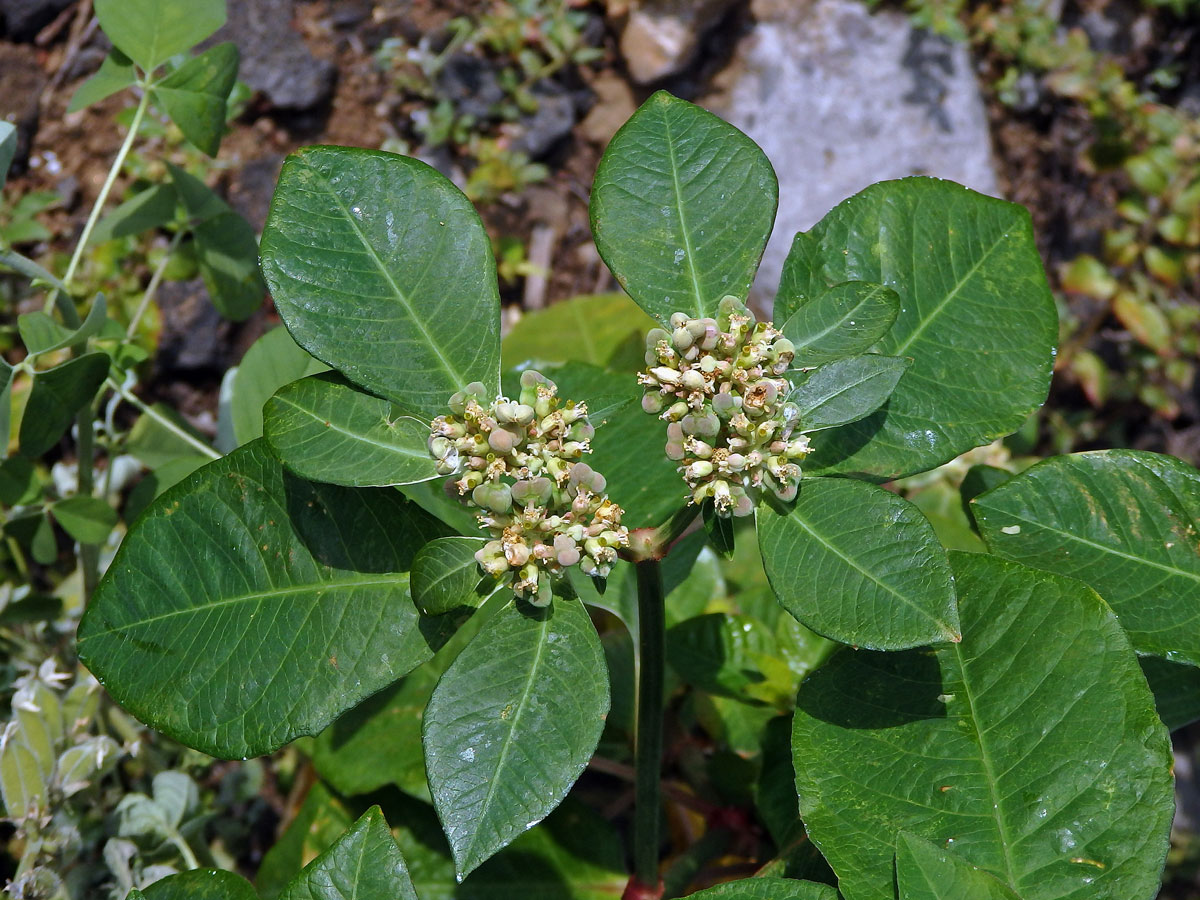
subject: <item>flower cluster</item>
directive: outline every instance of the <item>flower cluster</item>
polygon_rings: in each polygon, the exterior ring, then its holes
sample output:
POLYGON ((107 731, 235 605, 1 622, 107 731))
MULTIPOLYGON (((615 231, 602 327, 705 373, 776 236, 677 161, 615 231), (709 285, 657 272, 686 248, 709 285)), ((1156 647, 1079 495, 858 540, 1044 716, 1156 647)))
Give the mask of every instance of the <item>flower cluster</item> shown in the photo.
POLYGON ((586 575, 607 576, 620 548, 628 543, 628 529, 621 525, 622 509, 604 495, 605 478, 579 459, 589 451, 594 430, 588 421, 586 405, 560 401, 555 384, 536 371, 522 372, 520 396, 516 402, 502 397, 488 402, 483 385, 475 382, 449 399, 451 414, 434 419, 428 446, 440 474, 461 476, 447 481, 447 492, 481 511, 477 520, 493 537, 475 556, 484 571, 497 577, 510 576, 513 591, 542 607, 550 602, 555 580, 562 577, 566 569, 577 564, 586 575))
POLYGON ((666 452, 671 459, 680 461, 680 470, 691 491, 690 502, 698 504, 711 497, 719 515, 745 516, 754 510, 748 488, 767 488, 784 501, 795 498, 801 474, 799 462, 809 453, 808 438, 794 433, 799 423, 799 408, 786 401, 791 385, 783 376, 794 358, 794 347, 770 322, 757 322, 752 312, 733 296, 721 300, 717 318, 691 318, 680 312, 670 317, 671 332, 656 327, 647 334, 646 369, 638 378, 645 389, 643 409, 668 421, 666 452))

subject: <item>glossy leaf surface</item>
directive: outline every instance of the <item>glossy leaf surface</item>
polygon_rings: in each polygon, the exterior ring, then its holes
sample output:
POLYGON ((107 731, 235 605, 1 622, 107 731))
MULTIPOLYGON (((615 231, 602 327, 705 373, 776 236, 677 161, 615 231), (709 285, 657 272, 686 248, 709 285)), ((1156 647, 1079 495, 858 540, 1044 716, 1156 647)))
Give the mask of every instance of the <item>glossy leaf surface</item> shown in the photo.
POLYGON ((896 876, 900 900, 1020 900, 1012 891, 989 873, 971 865, 952 851, 935 846, 928 841, 903 831, 898 838, 896 850, 896 876))
POLYGON ((833 286, 795 311, 786 322, 776 323, 785 336, 795 344, 796 352, 793 365, 797 368, 819 365, 864 353, 886 334, 900 313, 900 298, 896 292, 881 285, 853 281, 833 286))
POLYGON ((424 742, 430 788, 460 876, 465 876, 560 804, 589 761, 599 739, 609 704, 607 672, 600 642, 583 603, 558 599, 543 611, 515 601, 490 619, 444 674, 427 708, 424 725, 424 742))
POLYGON ((459 190, 435 170, 416 160, 378 151, 318 146, 299 150, 285 161, 262 240, 263 270, 282 318, 300 345, 365 388, 395 401, 407 412, 425 420, 444 412, 449 396, 474 381, 482 381, 490 394, 499 388, 499 301, 492 247, 475 210, 459 190))
MULTIPOLYGON (((911 363, 909 359, 868 354, 832 362, 822 366, 807 376, 789 372, 795 385, 788 398, 800 408, 800 431, 816 431, 856 422, 873 413, 886 403, 911 363)), ((823 440, 817 438, 813 446, 818 452, 823 440)), ((828 440, 836 441, 836 435, 828 440)))
POLYGON ((143 892, 144 900, 257 900, 257 896, 252 886, 240 876, 232 872, 216 869, 194 869, 163 878, 146 887, 143 892))
POLYGON ((281 900, 358 900, 368 898, 395 900, 418 900, 404 860, 379 807, 375 806, 368 810, 345 835, 303 869, 281 894, 281 900))
POLYGON ((117 48, 149 74, 173 56, 189 49, 209 36, 224 24, 226 19, 226 0, 95 0, 94 9, 102 30, 117 48))
POLYGON ((927 177, 877 183, 840 204, 809 232, 798 235, 786 263, 775 308, 775 321, 785 321, 836 283, 855 280, 881 284, 898 292, 902 304, 899 317, 877 346, 880 353, 914 359, 886 408, 827 437, 806 463, 810 470, 860 474, 881 479, 927 470, 964 451, 1016 430, 1046 398, 1057 331, 1057 315, 1034 241, 1028 212, 1020 206, 980 195, 952 183, 927 177))
POLYGON ((991 551, 1036 567, 1081 579, 1092 586, 1113 607, 1137 650, 1200 665, 1200 540, 1200 472, 1173 457, 1133 450, 1111 450, 1054 457, 1036 465, 977 498, 971 504, 977 524, 991 551))
POLYGON ((408 567, 422 542, 446 534, 444 527, 391 490, 356 490, 309 483, 285 473, 261 442, 254 442, 196 472, 160 497, 127 536, 86 613, 79 629, 79 655, 115 698, 141 720, 188 745, 225 758, 267 753, 297 736, 318 733, 340 713, 428 659, 444 639, 445 623, 419 616, 408 595, 408 567))
POLYGON ((411 575, 412 595, 416 605, 425 615, 438 615, 465 607, 477 608, 496 587, 496 578, 482 574, 474 555, 484 544, 484 538, 462 537, 447 537, 431 541, 422 547, 414 559, 411 575))
POLYGON ((837 891, 831 886, 812 882, 772 877, 754 877, 720 885, 688 895, 695 900, 837 900, 837 891))
POLYGON ((439 477, 428 449, 429 424, 401 414, 392 402, 360 391, 335 375, 318 375, 286 385, 267 402, 263 410, 265 435, 272 448, 289 469, 306 478, 350 486, 390 486, 420 482, 439 477))
POLYGON ((770 506, 760 506, 757 519, 760 548, 766 573, 780 603, 803 624, 821 634, 844 643, 876 649, 899 649, 957 639, 959 631, 952 578, 946 554, 931 525, 914 505, 895 494, 867 483, 839 478, 802 479, 797 499, 784 513, 770 506))
POLYGON ((843 651, 805 681, 797 699, 792 743, 801 811, 810 836, 832 864, 846 900, 892 900, 896 834, 903 830, 948 849, 996 876, 1024 900, 1153 897, 1158 888, 1174 806, 1170 746, 1128 640, 1110 609, 1086 585, 988 555, 951 554, 958 590, 963 642, 899 654, 843 651))
POLYGON ((769 160, 750 138, 704 109, 660 91, 650 97, 614 136, 598 166, 591 194, 591 219, 597 249, 624 289, 651 315, 665 322, 677 310, 694 317, 715 315, 718 303, 727 294, 745 299, 772 228, 778 199, 778 184, 769 160))

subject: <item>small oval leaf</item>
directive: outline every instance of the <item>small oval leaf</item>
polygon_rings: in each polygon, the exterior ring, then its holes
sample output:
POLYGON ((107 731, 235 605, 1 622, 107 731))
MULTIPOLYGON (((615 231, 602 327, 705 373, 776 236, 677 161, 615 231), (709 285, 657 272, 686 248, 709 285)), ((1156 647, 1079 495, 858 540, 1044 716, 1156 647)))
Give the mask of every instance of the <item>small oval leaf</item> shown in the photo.
POLYGON ((651 315, 665 322, 677 310, 696 317, 713 316, 724 295, 746 298, 773 225, 779 193, 774 169, 760 148, 748 136, 702 108, 660 90, 648 99, 614 136, 597 168, 591 196, 591 220, 597 249, 624 289, 651 315))
POLYGON ((760 547, 767 576, 781 605, 807 627, 835 640, 872 649, 901 649, 960 638, 954 591, 947 555, 933 529, 917 507, 893 493, 866 483, 840 478, 804 478, 796 500, 785 513, 766 505, 759 508, 757 521, 760 547))
POLYGON ((413 484, 438 477, 435 462, 428 449, 429 423, 401 415, 392 402, 364 393, 334 374, 323 374, 299 380, 279 390, 263 407, 264 433, 273 450, 290 470, 303 477, 334 484, 363 487, 413 484))

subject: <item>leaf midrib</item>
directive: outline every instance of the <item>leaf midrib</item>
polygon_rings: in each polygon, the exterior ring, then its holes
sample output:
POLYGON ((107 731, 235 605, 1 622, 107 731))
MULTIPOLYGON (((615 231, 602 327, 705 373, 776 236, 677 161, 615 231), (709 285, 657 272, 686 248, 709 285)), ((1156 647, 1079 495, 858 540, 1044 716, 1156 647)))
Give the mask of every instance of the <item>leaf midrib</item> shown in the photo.
POLYGON ((992 245, 983 253, 930 313, 922 319, 918 327, 910 334, 908 338, 895 349, 894 354, 899 355, 909 348, 925 331, 929 326, 956 297, 961 290, 1006 238, 1003 234, 996 238, 992 245))
POLYGON ((800 527, 817 540, 823 546, 865 577, 901 601, 924 618, 938 626, 939 631, 948 638, 956 638, 959 636, 948 625, 906 597, 862 567, 853 559, 847 556, 838 548, 830 543, 819 533, 808 526, 804 519, 800 517, 798 509, 793 509, 792 514, 786 518, 795 520, 800 527))
MULTIPOLYGON (((865 295, 861 296, 852 308, 837 316, 835 321, 813 334, 802 343, 795 344, 795 350, 798 356, 802 350, 810 347, 825 337, 838 331, 853 316, 858 316, 860 310, 881 294, 882 290, 887 290, 882 286, 878 286, 865 295)), ((802 313, 808 307, 802 307, 790 318, 794 318, 802 313)), ((786 322, 782 329, 785 336, 788 330, 786 322)), ((822 298, 818 297, 813 303, 818 303, 822 298)))
POLYGON ((434 353, 442 368, 452 379, 456 385, 465 386, 469 381, 464 374, 457 371, 444 354, 440 346, 429 331, 424 321, 415 311, 409 298, 396 282, 373 246, 358 226, 348 208, 322 173, 314 167, 306 163, 306 167, 320 183, 328 195, 333 201, 379 271, 424 338, 425 345, 434 353))
POLYGON ((662 110, 662 115, 675 199, 676 210, 678 214, 695 301, 695 311, 697 316, 704 316, 704 304, 699 277, 695 268, 694 252, 684 210, 682 190, 678 175, 678 165, 675 154, 674 139, 671 130, 669 118, 669 108, 664 104, 662 110))
POLYGON ((1005 866, 1005 875, 1007 886, 1015 888, 1016 880, 1011 851, 1011 843, 1005 821, 1001 814, 1001 798, 997 792, 998 785, 994 766, 976 710, 976 697, 971 687, 962 644, 953 645, 952 651, 958 664, 967 705, 976 736, 976 742, 978 746, 990 797, 992 801, 992 811, 1003 850, 1005 866))
POLYGON ((361 432, 352 432, 334 422, 316 414, 313 410, 308 409, 286 395, 278 394, 273 398, 287 404, 325 427, 344 435, 355 441, 382 449, 395 454, 429 461, 432 468, 433 461, 426 452, 409 448, 403 445, 394 443, 386 443, 372 438, 361 432))
MULTIPOLYGON (((502 780, 498 775, 504 766, 510 750, 514 743, 513 738, 533 690, 535 680, 545 646, 545 636, 549 626, 551 617, 547 615, 539 621, 540 631, 533 662, 530 667, 518 704, 512 716, 511 725, 503 742, 498 760, 489 783, 487 792, 482 802, 480 819, 486 816, 493 800, 497 786, 502 780)), ((475 854, 475 849, 482 831, 478 827, 473 830, 471 840, 462 853, 462 860, 469 861, 475 854)))
POLYGON ((1054 534, 1099 551, 1122 558, 1134 563, 1158 569, 1174 575, 1179 575, 1200 582, 1200 573, 1194 573, 1187 570, 1123 552, 1108 545, 1098 543, 1049 525, 1041 521, 1024 517, 998 507, 992 507, 996 512, 1054 534))
POLYGON ((82 645, 92 640, 148 625, 163 620, 194 613, 198 614, 237 604, 296 595, 312 591, 340 590, 364 587, 382 587, 407 581, 408 573, 398 573, 387 578, 375 579, 347 579, 325 582, 315 582, 269 590, 258 591, 184 608, 177 609, 151 617, 125 623, 118 627, 114 627, 84 635, 79 638, 78 644, 82 645))

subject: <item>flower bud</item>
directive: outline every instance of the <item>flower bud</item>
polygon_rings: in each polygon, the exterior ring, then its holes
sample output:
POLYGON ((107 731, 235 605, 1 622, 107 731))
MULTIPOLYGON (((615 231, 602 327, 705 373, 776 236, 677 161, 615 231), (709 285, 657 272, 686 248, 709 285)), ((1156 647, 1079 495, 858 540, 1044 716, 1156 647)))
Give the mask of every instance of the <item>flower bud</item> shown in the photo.
POLYGON ((689 369, 681 374, 681 383, 684 388, 690 391, 696 391, 703 390, 706 386, 707 382, 702 373, 696 369, 689 369))
POLYGON ((687 327, 681 326, 676 328, 672 334, 671 339, 672 344, 679 352, 683 352, 690 348, 694 342, 693 336, 687 327))
POLYGON ((685 478, 691 481, 697 481, 712 474, 714 468, 712 463, 707 460, 697 460, 688 466, 685 473, 685 478))
POLYGON ((665 403, 663 395, 659 393, 646 393, 642 398, 642 408, 647 414, 657 415, 663 410, 665 403))
POLYGON ((519 439, 517 433, 500 427, 492 430, 488 435, 487 441, 490 448, 497 453, 502 454, 507 454, 512 451, 519 439))

